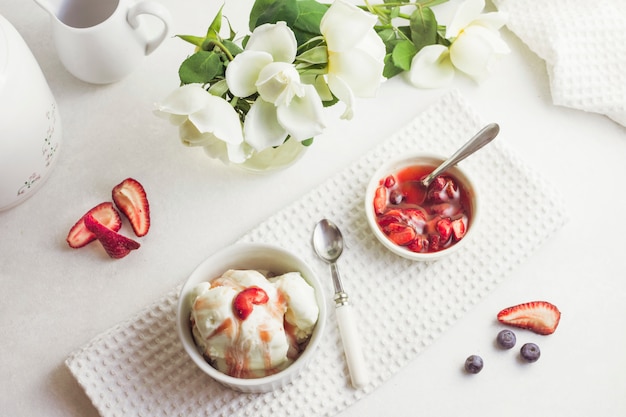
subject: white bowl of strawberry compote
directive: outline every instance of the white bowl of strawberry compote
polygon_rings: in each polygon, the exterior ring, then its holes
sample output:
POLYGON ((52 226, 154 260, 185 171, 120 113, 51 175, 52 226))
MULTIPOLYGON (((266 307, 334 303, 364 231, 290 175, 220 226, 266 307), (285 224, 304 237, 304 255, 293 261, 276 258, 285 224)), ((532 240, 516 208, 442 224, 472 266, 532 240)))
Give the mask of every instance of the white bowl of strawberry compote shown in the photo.
POLYGON ((457 166, 452 167, 434 179, 427 190, 421 185, 420 180, 429 174, 446 159, 438 155, 422 153, 400 156, 387 162, 377 170, 371 179, 366 190, 365 201, 365 211, 368 223, 373 233, 384 246, 394 253, 405 258, 418 261, 426 261, 435 260, 455 252, 464 246, 470 239, 476 227, 479 214, 479 209, 476 186, 465 171, 457 166))
POLYGON ((177 331, 184 348, 194 364, 216 381, 229 388, 243 392, 258 393, 279 389, 292 382, 311 361, 323 336, 326 318, 326 302, 322 285, 310 267, 298 256, 280 247, 259 243, 238 243, 213 254, 196 268, 182 287, 177 310, 177 331))

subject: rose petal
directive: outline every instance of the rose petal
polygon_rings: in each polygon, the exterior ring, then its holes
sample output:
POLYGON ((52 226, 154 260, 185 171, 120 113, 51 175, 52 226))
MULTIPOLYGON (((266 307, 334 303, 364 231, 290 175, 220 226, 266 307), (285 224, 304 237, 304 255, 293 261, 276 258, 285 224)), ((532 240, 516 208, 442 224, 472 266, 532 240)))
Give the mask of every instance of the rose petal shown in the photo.
POLYGON ((297 42, 293 32, 285 23, 281 21, 274 24, 264 24, 256 28, 251 35, 246 46, 246 51, 261 51, 269 53, 273 57, 273 61, 293 63, 295 59, 297 51, 297 42))
MULTIPOLYGON (((178 88, 168 95, 162 102, 157 104, 157 110, 161 112, 173 115, 182 115, 186 116, 203 108, 207 105, 207 101, 210 94, 199 84, 188 84, 178 88)), ((180 124, 185 120, 176 118, 177 119, 171 119, 174 124, 180 124)))
POLYGON ((300 76, 294 65, 282 62, 275 62, 267 65, 263 68, 259 75, 256 87, 263 100, 272 103, 277 106, 285 105, 290 103, 294 96, 301 96, 305 93, 303 87, 300 81, 300 76))
POLYGON ((341 78, 333 74, 328 74, 327 78, 328 82, 328 85, 335 96, 347 106, 344 112, 339 118, 349 120, 353 118, 354 112, 353 108, 355 100, 354 99, 354 95, 351 89, 347 83, 341 78))
POLYGON ((182 143, 186 146, 207 146, 210 142, 215 140, 215 138, 212 134, 208 133, 203 133, 198 130, 189 120, 187 120, 179 126, 179 137, 182 143))
POLYGON ((247 144, 243 143, 237 145, 229 144, 219 140, 213 140, 203 147, 206 154, 213 158, 218 159, 225 163, 233 162, 234 163, 242 163, 246 161, 250 154, 247 144))
POLYGON ((217 159, 221 161, 226 164, 230 161, 227 152, 226 143, 218 140, 214 141, 210 141, 204 146, 204 150, 207 155, 212 158, 217 159))
POLYGON ((442 45, 429 45, 422 48, 415 56, 412 60, 410 70, 407 75, 411 84, 420 88, 438 88, 446 86, 450 84, 454 77, 454 68, 450 59, 448 48, 442 45))
POLYGON ((489 73, 494 62, 499 55, 511 52, 508 46, 500 37, 498 33, 481 26, 473 25, 464 30, 461 36, 456 39, 450 47, 450 57, 452 62, 455 67, 479 81, 483 79, 489 73))
POLYGON ((260 51, 244 51, 236 56, 228 65, 226 69, 226 79, 228 87, 235 96, 242 97, 247 97, 253 94, 257 91, 256 84, 259 74, 264 67, 272 62, 272 57, 269 53, 260 51))
POLYGON ((245 141, 256 150, 260 152, 268 147, 279 146, 284 142, 288 135, 287 131, 280 125, 277 119, 276 108, 273 104, 266 102, 262 99, 258 98, 251 107, 246 117, 244 125, 244 131, 245 141))
POLYGON ((324 37, 329 51, 340 52, 348 50, 360 42, 376 23, 377 19, 374 15, 365 12, 354 5, 344 0, 335 0, 323 16, 320 25, 320 30, 324 37))
POLYGON ((323 116, 323 106, 315 87, 308 85, 304 85, 305 94, 301 97, 296 96, 289 105, 281 106, 277 107, 277 118, 279 122, 294 140, 302 141, 314 137, 322 133, 325 127, 323 116))
POLYGON ((481 25, 493 30, 498 30, 505 25, 508 19, 508 14, 504 12, 492 12, 488 13, 482 14, 476 19, 471 23, 474 24, 481 25))
POLYGON ((484 0, 466 0, 465 2, 461 3, 451 21, 446 28, 446 33, 445 37, 448 39, 452 39, 458 36, 460 32, 478 18, 485 6, 484 0))
POLYGON ((375 97, 382 79, 382 73, 384 65, 384 56, 385 52, 383 43, 375 32, 370 31, 356 47, 350 50, 341 53, 329 52, 329 61, 328 72, 337 76, 343 80, 351 88, 354 95, 358 97, 375 97))
POLYGON ((201 110, 189 115, 189 119, 201 133, 211 133, 217 138, 227 143, 236 144, 243 142, 243 136, 240 119, 232 106, 222 98, 206 94, 210 97, 206 107, 201 110))
POLYGON ((239 144, 235 144, 227 143, 226 145, 228 157, 229 160, 234 163, 242 163, 249 158, 252 153, 249 146, 244 142, 239 144))

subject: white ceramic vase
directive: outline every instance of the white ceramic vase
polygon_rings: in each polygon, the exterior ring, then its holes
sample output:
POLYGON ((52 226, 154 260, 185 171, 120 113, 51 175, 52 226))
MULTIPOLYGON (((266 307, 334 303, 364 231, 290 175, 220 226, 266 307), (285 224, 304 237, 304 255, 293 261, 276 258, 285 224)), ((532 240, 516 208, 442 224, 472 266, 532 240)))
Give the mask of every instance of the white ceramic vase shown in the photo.
POLYGON ((21 203, 39 189, 49 175, 55 163, 61 143, 62 131, 58 107, 41 69, 24 40, 13 26, 0 14, 0 210, 6 210, 21 203))
POLYGON ((248 171, 259 173, 267 173, 279 170, 285 169, 292 165, 302 157, 308 148, 296 140, 290 139, 280 146, 275 148, 269 148, 255 154, 251 158, 240 164, 232 164, 248 171))

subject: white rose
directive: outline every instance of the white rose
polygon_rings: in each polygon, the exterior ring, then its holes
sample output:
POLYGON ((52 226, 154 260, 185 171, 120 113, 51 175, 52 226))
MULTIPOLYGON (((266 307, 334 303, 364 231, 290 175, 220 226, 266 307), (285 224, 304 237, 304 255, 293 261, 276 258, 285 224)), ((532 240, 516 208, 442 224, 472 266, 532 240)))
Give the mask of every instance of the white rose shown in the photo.
POLYGON ((324 109, 320 98, 314 87, 303 84, 293 63, 297 52, 297 43, 292 30, 283 21, 275 24, 265 24, 257 27, 251 35, 245 50, 236 56, 226 69, 226 81, 231 92, 238 97, 247 97, 255 93, 259 94, 245 118, 244 133, 245 141, 258 152, 270 147, 280 146, 289 135, 295 140, 302 141, 320 134, 325 127, 322 113, 324 109))
POLYGON ((415 86, 421 88, 438 88, 448 86, 454 77, 454 68, 451 61, 448 48, 442 45, 434 44, 436 45, 428 45, 424 47, 416 54, 412 60, 410 69, 407 73, 408 81, 415 86))
POLYGON ((179 126, 179 135, 182 142, 188 146, 203 146, 211 156, 226 161, 241 163, 247 159, 243 138, 243 134, 240 120, 236 112, 230 104, 220 97, 215 96, 206 91, 200 84, 188 84, 177 89, 157 105, 158 112, 169 117, 170 121, 175 125, 179 126))
POLYGON ((484 0, 466 0, 459 8, 446 30, 446 38, 452 41, 450 48, 450 60, 455 67, 478 81, 484 79, 492 70, 493 65, 501 55, 507 54, 511 51, 508 46, 501 38, 499 30, 505 23, 507 16, 501 12, 481 13, 485 5, 484 0))
POLYGON ((326 41, 328 52, 328 69, 327 80, 329 88, 336 97, 347 105, 342 118, 349 119, 353 116, 354 97, 374 97, 383 78, 382 73, 384 65, 385 47, 382 40, 373 29, 377 21, 377 17, 360 9, 344 0, 335 0, 321 20, 320 30, 326 41))

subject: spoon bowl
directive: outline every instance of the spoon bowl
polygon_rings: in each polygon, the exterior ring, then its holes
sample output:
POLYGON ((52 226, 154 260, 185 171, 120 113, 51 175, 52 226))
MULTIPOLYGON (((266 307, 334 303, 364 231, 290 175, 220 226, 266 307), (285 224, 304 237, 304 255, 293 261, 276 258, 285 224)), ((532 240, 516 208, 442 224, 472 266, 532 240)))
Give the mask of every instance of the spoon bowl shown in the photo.
POLYGON ((316 253, 321 259, 328 263, 333 263, 338 260, 343 251, 343 237, 338 227, 329 220, 324 219, 319 222, 314 230, 313 239, 313 246, 316 253))

